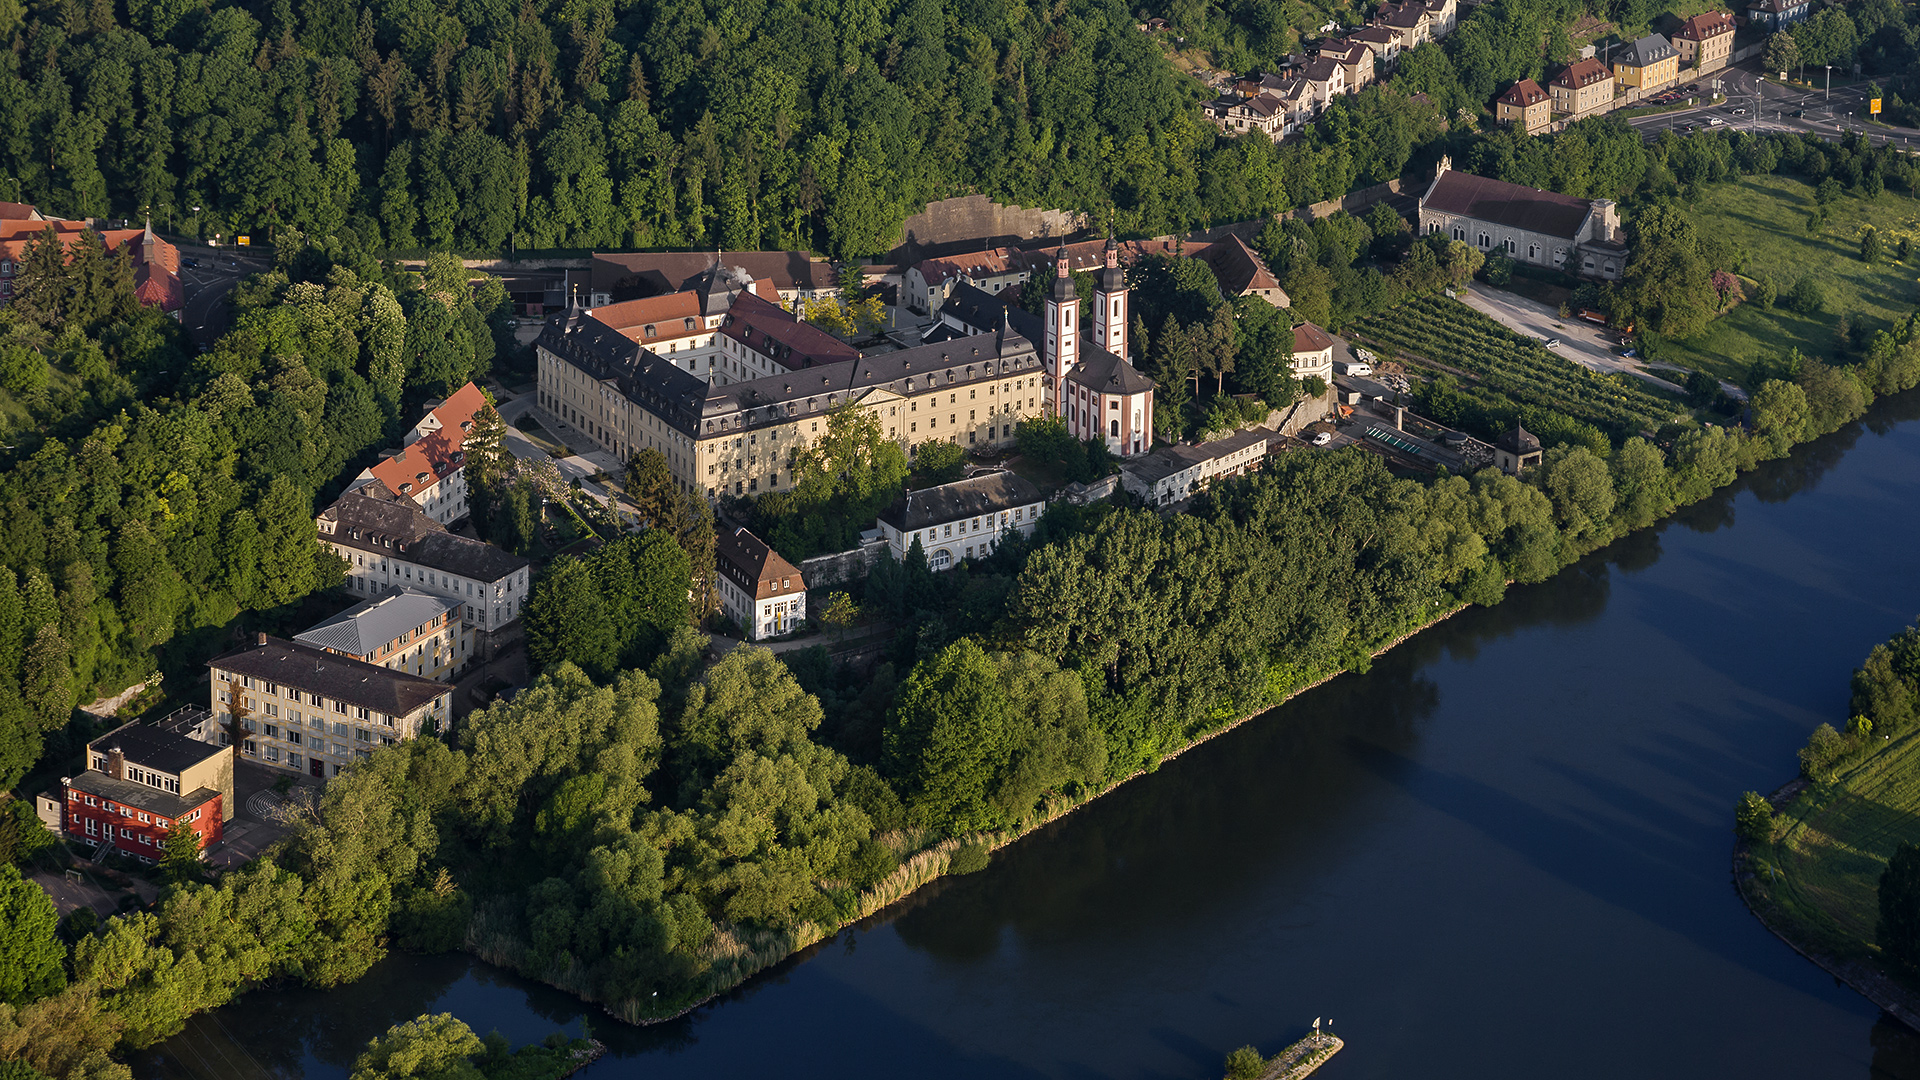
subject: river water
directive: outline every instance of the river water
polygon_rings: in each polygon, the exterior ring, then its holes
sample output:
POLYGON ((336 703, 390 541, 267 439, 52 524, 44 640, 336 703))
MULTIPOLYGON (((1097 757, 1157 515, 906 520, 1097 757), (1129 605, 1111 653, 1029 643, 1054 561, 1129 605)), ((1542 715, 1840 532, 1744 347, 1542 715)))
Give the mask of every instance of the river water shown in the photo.
POLYGON ((614 1051, 586 1077, 912 1077, 1217 1078, 1225 1052, 1248 1042, 1271 1054, 1323 1016, 1349 1043, 1323 1077, 1920 1077, 1920 1041, 1777 941, 1746 912, 1729 883, 1730 810, 1742 790, 1768 790, 1791 777, 1795 750, 1818 722, 1845 718, 1849 673, 1869 649, 1920 613, 1920 393, 1914 393, 1696 506, 1489 610, 1469 610, 1393 651, 1364 676, 1347 675, 1211 742, 1002 852, 986 872, 941 882, 858 930, 843 933, 679 1022, 629 1029, 559 993, 463 957, 391 957, 358 985, 335 992, 261 992, 206 1017, 134 1063, 138 1077, 344 1077, 363 1043, 395 1021, 444 1010, 520 1043, 587 1023, 614 1051))

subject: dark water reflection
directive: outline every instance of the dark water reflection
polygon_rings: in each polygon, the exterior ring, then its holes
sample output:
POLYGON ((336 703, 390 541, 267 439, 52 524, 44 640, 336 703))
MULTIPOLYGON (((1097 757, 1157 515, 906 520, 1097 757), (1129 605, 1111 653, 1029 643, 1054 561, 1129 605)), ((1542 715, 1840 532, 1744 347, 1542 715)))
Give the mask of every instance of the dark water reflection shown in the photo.
MULTIPOLYGON (((1741 907, 1727 878, 1730 808, 1739 792, 1783 781, 1809 728, 1844 714, 1848 674, 1869 647, 1920 613, 1913 540, 1920 527, 1920 394, 1913 393, 1827 439, 1491 610, 1468 611, 1396 650, 1364 677, 1346 676, 1200 748, 1007 850, 981 875, 940 882, 871 924, 828 941, 690 1018, 640 1031, 585 1015, 616 1052, 590 1076, 1216 1077, 1225 1050, 1250 1041, 1272 1050, 1327 1015, 1351 1045, 1321 1076, 1354 1077, 1620 1076, 1920 1078, 1920 1041, 1772 939, 1741 907)), ((141 1077, 342 1076, 363 1042, 398 1019, 445 1010, 522 1042, 583 1023, 576 1001, 463 958, 393 958, 347 991, 258 994, 195 1025, 137 1064, 141 1077)))

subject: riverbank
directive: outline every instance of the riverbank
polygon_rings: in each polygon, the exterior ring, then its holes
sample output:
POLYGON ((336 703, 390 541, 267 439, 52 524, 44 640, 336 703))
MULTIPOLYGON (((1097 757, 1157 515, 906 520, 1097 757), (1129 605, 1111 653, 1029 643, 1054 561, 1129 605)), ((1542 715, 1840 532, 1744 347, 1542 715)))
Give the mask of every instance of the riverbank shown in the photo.
POLYGON ((1259 1080, 1304 1080, 1344 1047, 1344 1041, 1330 1033, 1316 1031, 1293 1044, 1273 1058, 1259 1080))
POLYGON ((1768 930, 1795 951, 1914 1031, 1920 1033, 1920 992, 1882 966, 1874 939, 1877 916, 1877 882, 1888 856, 1903 841, 1920 841, 1920 788, 1909 783, 1920 763, 1920 732, 1896 740, 1825 785, 1796 779, 1767 796, 1775 816, 1769 839, 1756 845, 1743 839, 1734 846, 1732 865, 1735 886, 1747 908, 1768 930))

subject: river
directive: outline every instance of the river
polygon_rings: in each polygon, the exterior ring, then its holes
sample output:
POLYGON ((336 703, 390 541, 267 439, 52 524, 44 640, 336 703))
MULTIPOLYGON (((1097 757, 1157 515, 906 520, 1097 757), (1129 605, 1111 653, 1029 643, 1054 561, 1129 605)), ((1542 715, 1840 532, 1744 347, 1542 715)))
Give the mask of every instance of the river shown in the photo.
POLYGON ((135 1060, 140 1078, 343 1077, 363 1043, 395 1021, 442 1010, 521 1042, 587 1022, 613 1051, 585 1077, 858 1077, 1215 1078, 1227 1050, 1251 1042, 1271 1054, 1323 1016, 1349 1044, 1322 1077, 1920 1077, 1920 1042, 1772 937, 1747 913, 1729 883, 1730 811, 1740 792, 1783 783, 1810 728, 1846 717, 1849 673, 1871 647, 1920 613, 1920 392, 1916 392, 1539 586, 1514 590, 1499 608, 1470 610, 1402 645, 1363 676, 1346 675, 1215 740, 1000 853, 986 872, 941 882, 856 930, 842 933, 683 1020, 647 1029, 627 1028, 561 994, 464 957, 390 957, 357 986, 335 992, 257 992, 135 1060))

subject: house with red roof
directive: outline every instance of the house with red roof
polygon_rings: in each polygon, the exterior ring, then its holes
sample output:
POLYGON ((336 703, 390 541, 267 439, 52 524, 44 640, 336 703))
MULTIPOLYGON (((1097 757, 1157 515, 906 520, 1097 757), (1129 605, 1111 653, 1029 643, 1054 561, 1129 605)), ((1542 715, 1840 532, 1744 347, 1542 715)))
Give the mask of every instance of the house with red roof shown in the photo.
POLYGON ((403 447, 387 455, 359 475, 348 490, 355 490, 370 484, 379 484, 393 495, 410 501, 443 527, 468 516, 467 488, 464 476, 464 442, 486 400, 482 391, 470 381, 447 399, 434 405, 409 434, 403 447))
POLYGON ((156 307, 178 321, 184 307, 184 288, 180 278, 181 260, 178 248, 158 237, 149 225, 141 229, 93 230, 83 221, 44 218, 33 206, 19 203, 0 203, 0 306, 11 301, 29 243, 51 231, 64 252, 70 252, 74 242, 85 232, 93 231, 108 252, 127 251, 133 264, 135 296, 145 306, 156 307))

